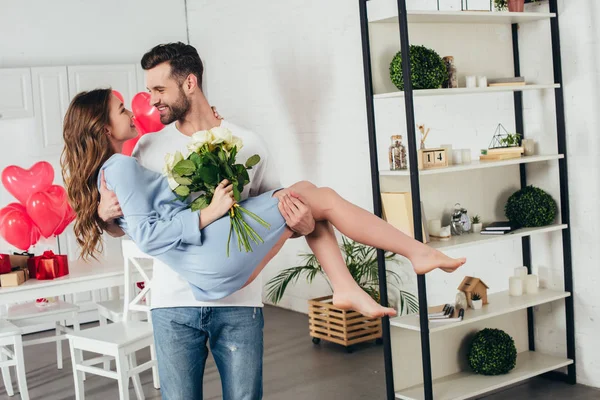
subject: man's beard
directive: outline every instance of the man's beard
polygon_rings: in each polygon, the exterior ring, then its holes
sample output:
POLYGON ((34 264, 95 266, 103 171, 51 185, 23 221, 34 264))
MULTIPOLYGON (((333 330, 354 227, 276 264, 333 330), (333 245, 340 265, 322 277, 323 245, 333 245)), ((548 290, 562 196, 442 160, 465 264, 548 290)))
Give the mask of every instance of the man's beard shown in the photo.
POLYGON ((190 108, 190 103, 186 96, 180 87, 180 96, 176 102, 171 105, 167 105, 169 112, 166 114, 161 116, 160 118, 161 124, 168 125, 175 121, 181 120, 185 117, 188 112, 190 108))

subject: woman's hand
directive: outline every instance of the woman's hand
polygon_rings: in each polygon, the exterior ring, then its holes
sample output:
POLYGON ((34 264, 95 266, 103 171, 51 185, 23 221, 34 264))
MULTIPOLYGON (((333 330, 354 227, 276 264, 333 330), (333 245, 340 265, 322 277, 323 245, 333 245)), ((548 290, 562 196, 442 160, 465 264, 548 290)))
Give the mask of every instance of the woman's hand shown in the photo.
POLYGON ((200 212, 200 229, 201 229, 228 213, 231 208, 236 202, 233 193, 233 185, 229 183, 229 181, 225 179, 216 188, 210 205, 200 212))

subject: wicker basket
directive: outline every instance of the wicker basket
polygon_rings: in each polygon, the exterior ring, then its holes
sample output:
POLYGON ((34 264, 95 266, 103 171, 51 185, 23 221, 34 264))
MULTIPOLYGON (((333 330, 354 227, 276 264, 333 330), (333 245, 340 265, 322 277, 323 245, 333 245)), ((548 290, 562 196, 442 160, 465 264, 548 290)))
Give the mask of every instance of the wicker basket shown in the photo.
POLYGON ((310 335, 316 345, 322 339, 345 346, 347 350, 351 351, 351 346, 355 344, 372 340, 381 341, 382 333, 381 319, 377 318, 375 319, 366 317, 355 311, 348 311, 337 308, 332 303, 332 295, 309 300, 309 323, 310 335))

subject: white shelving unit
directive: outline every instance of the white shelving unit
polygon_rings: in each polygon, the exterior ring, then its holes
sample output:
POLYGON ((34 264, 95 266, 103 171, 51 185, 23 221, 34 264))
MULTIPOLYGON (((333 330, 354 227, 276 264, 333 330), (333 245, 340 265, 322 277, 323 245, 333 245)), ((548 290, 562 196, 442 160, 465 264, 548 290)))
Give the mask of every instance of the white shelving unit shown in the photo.
MULTIPOLYGON (((548 19, 556 16, 556 13, 536 12, 524 12, 520 13, 504 12, 470 11, 438 11, 408 10, 407 15, 408 23, 433 23, 437 24, 444 23, 475 24, 513 24, 533 22, 548 19)), ((397 2, 386 0, 370 0, 367 6, 369 23, 391 23, 398 24, 398 17, 397 2)))
MULTIPOLYGON (((553 155, 542 155, 524 156, 519 158, 496 161, 484 161, 476 160, 468 164, 451 165, 444 168, 431 169, 418 171, 420 175, 430 175, 455 172, 460 172, 464 171, 488 168, 502 167, 514 165, 533 163, 557 160, 564 158, 563 154, 557 154, 553 155)), ((410 172, 407 170, 380 170, 380 176, 410 176, 410 172)))
MULTIPOLYGON (((516 85, 494 86, 490 86, 483 88, 475 87, 477 88, 424 89, 414 90, 414 96, 447 96, 454 95, 477 94, 482 94, 504 92, 511 92, 535 90, 542 90, 559 88, 560 84, 528 84, 524 85, 516 85)), ((376 94, 373 98, 377 100, 404 97, 404 92, 400 91, 388 93, 376 94)))
MULTIPOLYGON (((430 333, 438 332, 454 328, 461 327, 467 324, 476 322, 525 309, 539 305, 563 299, 571 295, 568 292, 545 289, 540 289, 537 294, 527 294, 516 297, 510 296, 507 291, 489 294, 488 299, 489 304, 479 310, 467 309, 462 322, 452 322, 430 323, 430 333)), ((418 315, 413 314, 394 318, 390 320, 390 324, 395 327, 416 331, 420 331, 420 327, 418 315)))
MULTIPOLYGON (((419 176, 464 172, 493 168, 510 168, 510 175, 515 173, 514 166, 521 167, 521 186, 525 181, 525 165, 534 163, 557 162, 561 186, 566 184, 564 109, 562 103, 562 76, 556 73, 556 64, 560 65, 560 47, 555 43, 558 33, 556 12, 410 11, 399 17, 398 8, 405 2, 394 0, 362 0, 361 5, 361 20, 363 36, 363 56, 365 60, 365 78, 367 85, 367 111, 371 152, 371 166, 374 179, 379 179, 410 178, 411 191, 419 187, 419 176), (447 24, 505 24, 512 32, 512 50, 518 45, 517 24, 534 23, 550 23, 552 33, 555 69, 554 82, 474 88, 436 89, 411 90, 409 97, 405 91, 397 91, 389 81, 389 60, 398 50, 397 36, 390 38, 391 33, 399 33, 403 47, 409 44, 404 21, 410 24, 441 24, 440 31, 448 28, 447 24), (479 161, 430 170, 417 170, 410 152, 416 150, 415 129, 409 125, 414 119, 414 105, 411 98, 434 96, 478 95, 487 96, 513 92, 515 101, 515 122, 519 133, 523 128, 522 91, 548 91, 560 99, 556 99, 558 149, 554 154, 545 154, 498 161, 479 161), (406 112, 407 132, 411 170, 393 171, 379 168, 376 151, 377 136, 375 132, 376 106, 386 107, 382 117, 393 116, 392 105, 385 102, 389 99, 400 99, 398 112, 406 112), (376 32, 371 38, 369 30, 376 32)), ((393 373, 387 376, 386 385, 388 400, 394 398, 412 400, 450 400, 472 398, 563 367, 569 367, 567 381, 575 383, 574 354, 574 328, 572 317, 570 242, 565 243, 569 238, 568 213, 562 213, 557 223, 545 227, 519 229, 504 235, 465 234, 445 240, 433 239, 427 244, 441 252, 475 246, 490 245, 503 241, 522 239, 524 264, 530 255, 529 236, 562 232, 565 267, 565 290, 540 288, 538 293, 514 297, 505 292, 488 294, 489 303, 479 310, 467 309, 461 322, 430 322, 422 315, 401 316, 389 320, 390 350, 385 353, 386 369, 391 367, 393 373), (473 373, 467 365, 466 354, 469 338, 482 328, 500 328, 514 338, 518 354, 516 367, 507 374, 498 376, 484 376, 473 373), (559 357, 534 351, 533 307, 553 302, 565 302, 567 317, 567 357, 559 357)), ((375 198, 381 190, 380 182, 375 182, 373 188, 375 198)), ((425 287, 425 277, 419 276, 419 294, 425 287)), ((568 198, 560 198, 561 209, 568 209, 568 198)), ((556 0, 550 0, 550 11, 557 11, 556 0)), ((420 201, 421 197, 413 192, 412 201, 420 201)), ((435 28, 429 25, 420 28, 422 32, 435 28)), ((517 58, 514 65, 515 73, 520 69, 517 58)), ((420 296, 420 305, 423 310, 423 300, 424 296, 420 296)), ((561 197, 569 192, 561 190, 561 197)), ((467 35, 461 26, 461 35, 467 35)), ((451 55, 452 50, 444 49, 451 55)))
MULTIPOLYGON (((572 364, 573 360, 538 353, 530 351, 526 351, 518 354, 515 368, 506 375, 490 376, 477 375, 469 372, 460 372, 433 381, 433 388, 436 400, 460 400, 472 398, 534 377, 572 364)), ((397 393, 395 398, 407 400, 425 400, 423 385, 417 385, 397 393)))
POLYGON ((443 240, 434 239, 428 244, 432 247, 444 251, 453 250, 473 246, 486 244, 530 236, 562 230, 567 228, 567 224, 555 224, 547 226, 535 228, 524 228, 518 229, 509 234, 499 235, 488 235, 471 233, 458 236, 453 236, 449 239, 443 240))

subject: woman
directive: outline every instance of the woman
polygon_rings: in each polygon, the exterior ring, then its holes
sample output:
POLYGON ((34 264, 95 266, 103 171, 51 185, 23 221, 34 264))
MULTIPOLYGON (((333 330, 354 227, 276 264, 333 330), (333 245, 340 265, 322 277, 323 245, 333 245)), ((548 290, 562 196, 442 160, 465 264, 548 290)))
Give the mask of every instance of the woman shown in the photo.
POLYGON ((100 172, 104 174, 107 185, 116 193, 124 215, 117 223, 143 251, 170 266, 190 283, 196 298, 201 301, 215 300, 231 294, 252 281, 292 235, 277 207, 279 201, 285 201, 292 191, 300 195, 309 206, 316 221, 327 221, 331 223, 317 223, 314 232, 305 238, 330 279, 334 290, 333 302, 338 308, 355 310, 369 317, 394 316, 394 309, 381 306, 357 285, 347 269, 338 246, 331 224, 345 235, 358 242, 404 255, 410 260, 416 273, 423 274, 439 267, 449 273, 464 264, 465 259, 453 259, 409 237, 372 214, 350 203, 328 188, 318 188, 308 182, 299 182, 288 188, 272 191, 244 201, 240 204, 270 223, 270 229, 266 229, 252 221, 248 221, 263 239, 263 244, 254 246, 252 253, 232 251, 228 258, 225 253, 230 223, 227 218, 222 218, 234 204, 231 185, 226 181, 221 183, 208 207, 199 212, 192 212, 186 203, 176 200, 165 177, 140 166, 135 159, 121 154, 123 143, 137 135, 132 116, 110 89, 99 89, 78 94, 72 101, 65 117, 64 130, 65 147, 62 158, 63 175, 71 204, 78 216, 74 228, 84 257, 93 256, 100 244, 103 224, 97 216, 96 209, 99 198, 100 172))

